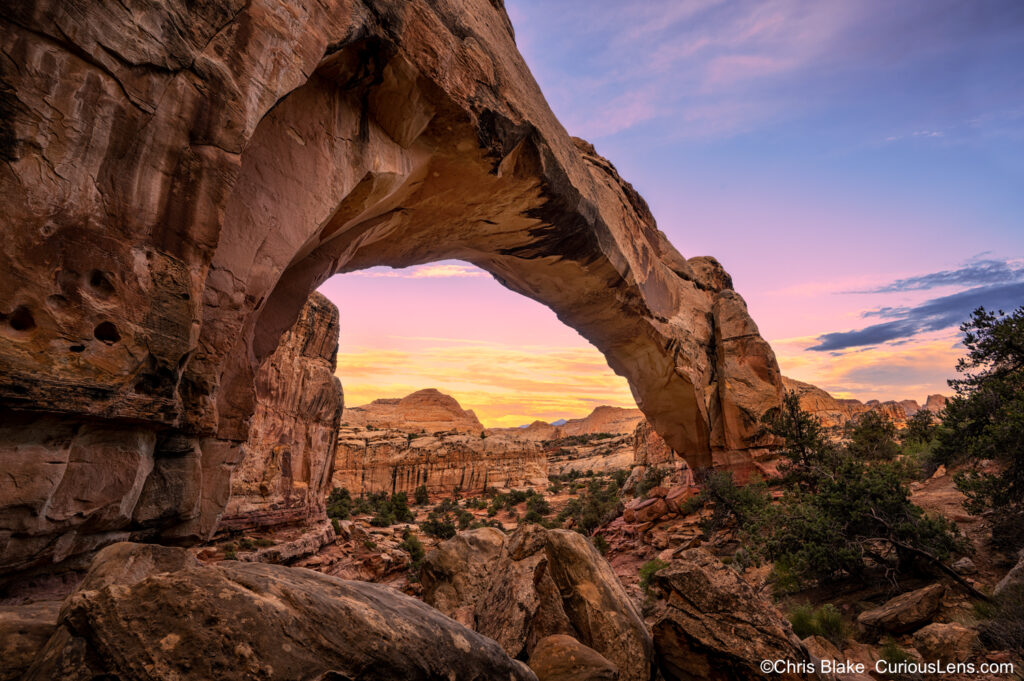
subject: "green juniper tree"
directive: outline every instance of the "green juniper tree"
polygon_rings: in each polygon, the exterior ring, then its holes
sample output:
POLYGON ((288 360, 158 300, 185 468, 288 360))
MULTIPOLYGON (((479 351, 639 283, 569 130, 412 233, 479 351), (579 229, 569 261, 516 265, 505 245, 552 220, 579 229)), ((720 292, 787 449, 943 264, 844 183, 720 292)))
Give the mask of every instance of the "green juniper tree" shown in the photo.
POLYGON ((998 508, 1007 516, 1020 516, 1024 503, 1024 306, 1011 314, 993 313, 979 307, 961 328, 968 354, 958 361, 957 368, 960 377, 949 382, 956 394, 946 407, 938 435, 936 457, 945 463, 968 462, 972 468, 956 477, 957 484, 967 497, 966 507, 974 513, 998 508), (979 464, 986 460, 996 462, 999 471, 984 471, 979 464))

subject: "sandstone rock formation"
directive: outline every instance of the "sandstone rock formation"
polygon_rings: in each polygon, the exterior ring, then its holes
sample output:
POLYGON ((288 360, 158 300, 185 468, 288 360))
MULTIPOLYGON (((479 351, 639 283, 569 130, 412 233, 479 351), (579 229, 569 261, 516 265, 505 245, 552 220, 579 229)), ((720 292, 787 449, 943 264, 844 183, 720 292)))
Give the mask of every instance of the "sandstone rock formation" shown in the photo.
MULTIPOLYGON (((667 681, 762 679, 766 677, 760 670, 762 660, 808 660, 807 651, 793 633, 789 624, 769 600, 744 581, 737 573, 703 548, 685 550, 675 561, 652 576, 652 588, 663 598, 662 611, 653 627, 654 646, 660 670, 667 681)), ((789 672, 771 676, 789 680, 812 677, 789 672)))
POLYGON ((597 407, 584 418, 566 420, 558 425, 541 421, 535 421, 527 426, 519 428, 496 428, 488 429, 487 434, 504 435, 518 439, 536 440, 540 441, 561 439, 570 437, 603 434, 620 434, 624 435, 632 433, 640 422, 644 420, 644 414, 639 410, 603 405, 597 407))
POLYGON ((281 523, 326 521, 325 502, 330 486, 338 424, 342 411, 342 393, 339 379, 334 376, 339 335, 338 309, 318 292, 308 300, 294 326, 284 334, 276 350, 261 366, 256 378, 257 402, 246 443, 242 447, 243 458, 232 476, 230 497, 217 528, 228 530, 270 526, 281 523))
POLYGON ((651 641, 646 626, 609 565, 584 536, 567 530, 548 530, 536 525, 524 525, 504 541, 496 558, 493 543, 453 538, 427 554, 422 575, 425 600, 451 616, 458 615, 477 631, 498 641, 510 656, 527 660, 543 638, 559 634, 570 635, 614 664, 624 681, 648 681, 651 673, 651 641), (464 573, 474 577, 455 584, 454 575, 464 573))
POLYGON ((472 410, 463 410, 456 399, 435 389, 423 389, 399 399, 376 399, 371 404, 345 409, 343 422, 348 426, 365 428, 369 427, 402 431, 408 433, 428 435, 451 432, 479 436, 485 429, 472 410))
POLYGON ((941 623, 937 622, 928 625, 915 632, 912 639, 915 649, 919 651, 926 661, 940 661, 947 664, 967 661, 979 646, 979 638, 977 632, 957 623, 941 623))
POLYGON ((473 435, 415 436, 402 431, 390 430, 370 430, 341 427, 331 487, 344 487, 354 494, 385 492, 391 494, 398 492, 410 493, 423 484, 432 496, 449 496, 456 490, 468 493, 479 493, 488 487, 503 488, 547 487, 548 462, 544 451, 538 443, 494 436, 485 438, 473 435))
POLYGON ((0 605, 0 681, 19 681, 30 666, 38 652, 46 643, 56 628, 61 604, 57 601, 45 601, 39 603, 15 605, 0 605))
POLYGON ((857 622, 867 630, 876 632, 881 631, 900 634, 914 631, 930 621, 938 611, 946 589, 943 584, 937 583, 895 596, 879 607, 863 611, 857 618, 857 622))
POLYGON ((116 545, 100 552, 82 587, 66 600, 57 629, 30 669, 25 681, 48 681, 58 678, 70 681, 103 678, 143 678, 168 681, 256 679, 361 679, 371 680, 503 679, 526 681, 537 678, 524 665, 509 658, 497 644, 447 618, 422 602, 375 584, 346 581, 298 568, 228 561, 207 568, 189 560, 183 549, 165 549, 155 558, 150 547, 116 545), (124 579, 124 565, 134 565, 135 579, 124 579), (113 571, 115 576, 98 577, 95 571, 113 571))
MULTIPOLYGON (((841 428, 869 411, 876 411, 895 423, 899 427, 903 427, 908 419, 922 408, 915 400, 889 401, 882 402, 875 400, 864 402, 852 399, 838 399, 816 386, 783 376, 783 385, 786 391, 795 392, 798 396, 801 408, 818 418, 822 425, 827 428, 841 428)), ((923 408, 937 414, 943 410, 948 399, 941 395, 930 395, 923 408)))
POLYGON ((248 440, 238 448, 211 446, 205 453, 194 442, 171 431, 158 435, 145 426, 113 423, 77 426, 65 419, 26 412, 6 412, 6 425, 0 425, 0 458, 9 473, 0 486, 0 584, 25 571, 63 562, 76 568, 75 559, 105 545, 129 539, 179 539, 181 529, 201 520, 227 530, 271 525, 283 522, 325 520, 324 506, 342 402, 340 383, 333 375, 338 337, 338 310, 317 293, 307 302, 294 328, 262 366, 257 377, 257 403, 248 440), (239 456, 243 457, 234 479, 230 476, 239 456))
POLYGON ((257 401, 256 375, 317 286, 333 274, 379 265, 402 267, 453 257, 477 264, 509 288, 546 304, 604 353, 611 367, 629 380, 641 410, 673 449, 701 467, 715 451, 741 453, 753 445, 759 415, 782 398, 779 368, 722 267, 711 258, 685 258, 664 238, 643 200, 588 143, 570 138, 551 112, 516 48, 509 18, 497 0, 289 0, 159 1, 137 10, 131 4, 34 0, 0 6, 2 126, 0 293, 0 425, 5 466, 30 484, 3 490, 0 569, 77 555, 120 536, 134 523, 179 542, 210 536, 227 501, 231 469, 242 459, 257 401))
POLYGON ((619 677, 617 667, 595 651, 585 646, 570 636, 557 634, 545 638, 538 642, 529 659, 529 665, 540 681, 616 681, 619 677))

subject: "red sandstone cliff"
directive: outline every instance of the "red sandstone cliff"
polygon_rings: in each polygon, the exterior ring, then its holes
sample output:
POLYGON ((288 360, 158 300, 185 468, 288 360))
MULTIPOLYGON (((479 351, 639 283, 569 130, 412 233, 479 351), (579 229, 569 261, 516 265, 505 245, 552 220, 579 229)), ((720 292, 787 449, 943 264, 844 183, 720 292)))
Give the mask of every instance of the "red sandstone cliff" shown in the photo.
POLYGON ((304 306, 294 326, 282 338, 277 350, 262 364, 256 378, 257 406, 250 427, 248 440, 243 447, 244 457, 233 474, 230 497, 218 527, 229 530, 291 522, 325 519, 324 506, 329 489, 338 427, 342 411, 343 398, 340 380, 334 375, 339 335, 338 309, 321 294, 315 293, 304 306))

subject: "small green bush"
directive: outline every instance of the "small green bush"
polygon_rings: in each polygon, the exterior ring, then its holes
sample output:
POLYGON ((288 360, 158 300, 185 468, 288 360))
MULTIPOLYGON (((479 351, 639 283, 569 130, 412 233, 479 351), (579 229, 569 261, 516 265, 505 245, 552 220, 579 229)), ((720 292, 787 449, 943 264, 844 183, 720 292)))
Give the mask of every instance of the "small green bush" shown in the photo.
POLYGON ((594 535, 591 539, 595 547, 601 555, 606 555, 610 547, 606 539, 601 535, 594 535))
POLYGON ((800 605, 791 610, 789 617, 795 634, 801 639, 814 635, 821 636, 827 639, 841 649, 849 631, 840 611, 833 604, 825 604, 815 610, 809 605, 800 605))
POLYGON ((414 489, 414 503, 419 506, 426 506, 429 502, 429 496, 428 491, 424 484, 419 486, 414 489))
POLYGON ((892 666, 904 662, 909 662, 913 660, 909 653, 898 645, 895 640, 891 638, 887 638, 879 650, 880 657, 892 666))
POLYGON ((651 578, 659 571, 668 566, 669 564, 659 559, 653 559, 643 564, 639 570, 639 583, 640 587, 645 594, 649 593, 651 578))

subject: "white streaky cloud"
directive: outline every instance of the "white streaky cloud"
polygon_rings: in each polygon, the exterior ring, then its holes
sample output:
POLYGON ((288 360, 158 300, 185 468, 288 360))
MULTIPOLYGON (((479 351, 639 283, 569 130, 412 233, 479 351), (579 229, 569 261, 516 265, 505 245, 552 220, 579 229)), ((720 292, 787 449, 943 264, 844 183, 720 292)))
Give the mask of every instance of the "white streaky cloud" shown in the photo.
POLYGON ((488 273, 472 265, 438 263, 399 269, 385 268, 373 268, 350 273, 346 276, 355 276, 371 278, 391 278, 416 279, 488 277, 488 273))

